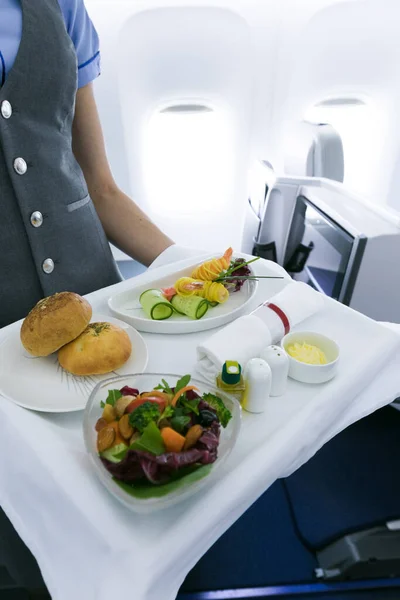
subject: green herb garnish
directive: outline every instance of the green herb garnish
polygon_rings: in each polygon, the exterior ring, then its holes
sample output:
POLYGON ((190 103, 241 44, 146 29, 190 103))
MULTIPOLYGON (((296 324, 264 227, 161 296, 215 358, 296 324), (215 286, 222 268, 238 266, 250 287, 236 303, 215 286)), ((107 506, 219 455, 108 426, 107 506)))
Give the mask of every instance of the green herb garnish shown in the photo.
POLYGON ((243 262, 237 265, 231 262, 231 266, 227 269, 226 270, 221 272, 219 276, 215 281, 219 281, 221 279, 225 279, 229 277, 233 278, 232 274, 237 270, 241 269, 243 267, 260 259, 260 257, 256 257, 246 262, 246 261, 243 262))
POLYGON ((184 407, 191 412, 192 412, 197 415, 199 415, 199 411, 198 407, 200 400, 198 399, 187 400, 186 395, 184 395, 180 397, 179 401, 178 401, 180 405, 184 407))
POLYGON ((159 390, 171 395, 173 395, 173 393, 169 385, 165 380, 166 379, 162 379, 162 383, 158 385, 158 386, 153 389, 158 390, 159 390))
POLYGON ((232 262, 230 267, 226 270, 221 272, 217 279, 214 281, 219 282, 233 282, 236 280, 247 280, 270 279, 284 279, 284 276, 255 276, 257 275, 239 276, 235 275, 235 272, 243 267, 248 265, 260 259, 260 257, 256 257, 248 261, 245 261, 241 263, 236 265, 232 262))
POLYGON ((163 412, 158 420, 158 425, 162 420, 166 419, 169 419, 174 416, 175 410, 173 406, 168 405, 163 412))
POLYGON ((100 404, 101 408, 105 408, 105 404, 109 404, 112 406, 114 406, 117 400, 122 397, 122 393, 118 390, 109 390, 108 395, 108 396, 105 403, 102 401, 100 404))
POLYGON ((191 375, 186 375, 179 379, 175 387, 174 393, 176 394, 179 391, 188 385, 191 379, 191 375))
POLYGON ((181 434, 189 424, 191 422, 191 418, 187 415, 183 414, 183 409, 176 409, 175 414, 171 419, 171 427, 176 431, 181 434))
POLYGON ((225 428, 228 424, 232 416, 232 415, 223 402, 222 399, 215 395, 210 393, 204 393, 203 396, 203 400, 209 404, 212 409, 214 409, 222 426, 225 428))
POLYGON ((103 331, 110 328, 110 324, 108 323, 91 323, 88 325, 88 329, 92 329, 93 335, 98 336, 103 331))

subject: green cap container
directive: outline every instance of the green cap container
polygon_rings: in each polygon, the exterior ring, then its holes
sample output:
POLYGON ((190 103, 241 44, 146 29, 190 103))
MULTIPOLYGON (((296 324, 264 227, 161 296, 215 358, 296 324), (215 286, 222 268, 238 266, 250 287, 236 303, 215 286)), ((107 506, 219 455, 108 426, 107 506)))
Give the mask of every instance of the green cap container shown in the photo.
POLYGON ((241 368, 240 364, 236 361, 226 361, 223 366, 222 370, 221 377, 222 382, 228 385, 234 385, 239 383, 241 379, 241 368))

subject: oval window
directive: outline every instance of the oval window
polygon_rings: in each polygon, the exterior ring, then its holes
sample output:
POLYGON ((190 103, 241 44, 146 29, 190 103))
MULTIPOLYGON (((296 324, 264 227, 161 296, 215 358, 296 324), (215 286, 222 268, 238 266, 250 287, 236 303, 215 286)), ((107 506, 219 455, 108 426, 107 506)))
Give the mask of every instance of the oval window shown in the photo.
POLYGON ((193 216, 206 211, 213 213, 222 212, 228 204, 232 190, 233 156, 233 146, 230 127, 224 111, 210 109, 206 106, 189 104, 172 106, 153 114, 148 123, 144 143, 144 177, 147 201, 153 213, 157 215, 193 216))

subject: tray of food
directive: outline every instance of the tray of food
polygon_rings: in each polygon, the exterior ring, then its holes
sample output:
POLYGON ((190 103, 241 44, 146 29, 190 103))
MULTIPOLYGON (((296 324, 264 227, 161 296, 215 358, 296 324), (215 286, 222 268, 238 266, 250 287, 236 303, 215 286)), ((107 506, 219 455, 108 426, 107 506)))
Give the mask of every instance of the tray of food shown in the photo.
POLYGON ((97 475, 111 494, 133 511, 145 513, 161 509, 186 499, 213 480, 218 470, 230 453, 239 435, 241 419, 241 406, 234 397, 188 375, 183 376, 157 373, 144 373, 127 376, 118 376, 99 383, 92 392, 84 414, 84 435, 86 447, 97 475))
POLYGON ((98 382, 113 375, 144 371, 148 361, 147 346, 141 335, 130 325, 117 319, 99 314, 92 314, 92 307, 87 300, 72 292, 63 292, 41 300, 25 318, 20 329, 12 328, 0 345, 0 393, 22 407, 43 412, 70 412, 84 409, 91 392, 98 382))
MULTIPOLYGON (((247 260, 237 255, 229 248, 221 257, 210 256, 204 263, 196 263, 167 276, 155 275, 154 280, 148 280, 146 284, 138 284, 111 297, 108 302, 109 308, 115 316, 129 323, 137 329, 143 332, 180 334, 208 330, 228 323, 244 313, 256 294, 259 278, 255 269, 257 258, 247 260)), ((263 275, 262 279, 284 279, 271 270, 271 276, 263 275)))

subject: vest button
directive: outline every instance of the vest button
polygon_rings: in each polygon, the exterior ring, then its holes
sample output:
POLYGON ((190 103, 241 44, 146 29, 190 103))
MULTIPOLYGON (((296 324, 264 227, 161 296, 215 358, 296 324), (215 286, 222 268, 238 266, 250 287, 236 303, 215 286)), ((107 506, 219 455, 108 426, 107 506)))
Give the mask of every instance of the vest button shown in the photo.
POLYGON ((24 175, 27 171, 27 165, 26 161, 23 158, 19 157, 14 160, 14 164, 13 165, 15 170, 17 174, 22 175, 24 175))
POLYGON ((2 115, 4 119, 8 119, 11 117, 12 113, 12 107, 9 101, 5 100, 1 103, 1 109, 0 107, 1 115, 2 115))
POLYGON ((55 266, 53 260, 50 258, 48 258, 43 261, 42 266, 43 271, 47 274, 51 274, 53 271, 55 266))
POLYGON ((37 228, 41 226, 43 223, 43 217, 42 213, 38 211, 34 211, 31 215, 30 217, 30 221, 33 227, 37 228))

